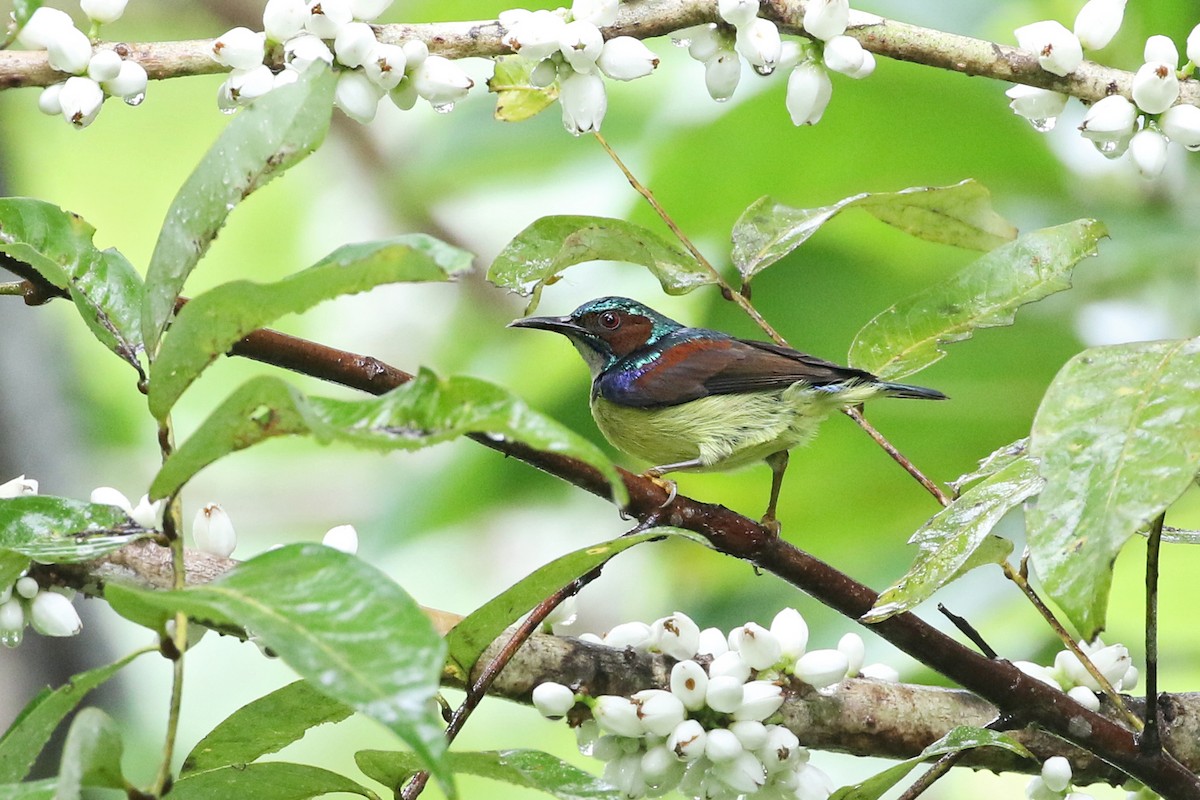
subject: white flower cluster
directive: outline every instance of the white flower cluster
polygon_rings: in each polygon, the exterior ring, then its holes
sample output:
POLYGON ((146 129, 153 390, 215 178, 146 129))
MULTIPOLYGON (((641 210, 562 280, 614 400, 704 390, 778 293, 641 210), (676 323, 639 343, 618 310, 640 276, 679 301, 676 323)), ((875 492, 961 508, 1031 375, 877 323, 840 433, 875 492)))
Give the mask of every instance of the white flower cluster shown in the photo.
MULTIPOLYGON (((71 636, 80 633, 82 623, 72 604, 75 592, 71 589, 56 587, 44 591, 37 581, 23 572, 13 584, 0 587, 0 643, 12 648, 20 644, 26 625, 32 624, 35 630, 46 636, 71 636)), ((0 485, 0 500, 38 494, 38 482, 22 475, 0 485)))
POLYGON ((607 95, 601 74, 615 80, 628 81, 649 75, 658 65, 659 58, 637 38, 625 36, 605 40, 599 28, 614 24, 617 14, 618 0, 575 0, 570 9, 540 10, 513 9, 499 13, 499 21, 506 30, 501 40, 522 57, 532 62, 531 81, 535 86, 546 87, 557 81, 564 128, 575 135, 599 130, 607 108, 607 95))
POLYGON ((784 703, 784 686, 791 675, 819 689, 828 689, 848 676, 860 674, 897 681, 897 672, 882 664, 863 667, 864 643, 855 633, 844 636, 836 649, 808 650, 808 626, 796 609, 784 609, 767 629, 751 621, 727 634, 715 628, 701 629, 680 611, 650 624, 632 622, 617 626, 602 638, 585 634, 582 639, 611 646, 660 653, 678 659, 671 671, 670 690, 646 689, 627 697, 608 695, 591 697, 554 682, 539 684, 532 693, 533 704, 549 719, 563 718, 579 702, 589 707, 592 717, 576 729, 581 750, 606 762, 604 777, 627 797, 659 796, 673 789, 689 797, 723 800, 750 796, 762 800, 825 800, 834 789, 828 775, 808 762, 809 753, 789 729, 771 721, 784 703))
POLYGON ((1092 795, 1078 791, 1073 791, 1072 783, 1073 773, 1069 760, 1061 756, 1055 756, 1045 760, 1040 774, 1031 779, 1026 788, 1025 796, 1031 800, 1092 800, 1092 795))
MULTIPOLYGON (((1062 650, 1056 656, 1052 668, 1026 661, 1018 661, 1013 664, 1024 673, 1066 693, 1079 704, 1093 711, 1098 711, 1100 704, 1096 693, 1101 691, 1100 685, 1074 654, 1068 650, 1062 650)), ((1138 670, 1132 663, 1128 649, 1122 644, 1106 645, 1098 638, 1092 643, 1079 641, 1079 647, 1097 669, 1117 691, 1130 690, 1136 687, 1139 676, 1138 670)))
MULTIPOLYGON (((1107 158, 1118 158, 1127 152, 1140 173, 1148 179, 1159 176, 1166 164, 1168 143, 1174 140, 1189 150, 1200 150, 1200 108, 1189 104, 1176 104, 1179 98, 1179 53, 1169 36, 1151 36, 1144 45, 1144 62, 1133 77, 1132 101, 1120 95, 1110 95, 1091 105, 1079 129, 1107 158)), ((1121 26, 1126 0, 1089 0, 1077 15, 1073 33, 1055 21, 1040 21, 1015 30, 1020 48, 1036 53, 1042 69, 1064 77, 1078 68, 1083 58, 1083 49, 1099 49, 1108 45, 1121 26)), ((1068 95, 1044 89, 1019 85, 1007 90, 1014 113, 1029 119, 1039 131, 1049 131, 1065 107, 1068 95)), ((1187 40, 1188 73, 1200 60, 1200 25, 1195 26, 1187 40)))
POLYGON ((474 84, 463 70, 447 58, 430 54, 424 42, 414 39, 396 45, 377 41, 375 30, 368 23, 386 10, 392 0, 268 0, 263 15, 264 32, 257 32, 241 27, 229 31, 213 41, 212 54, 216 61, 231 68, 230 76, 218 90, 218 106, 228 114, 279 86, 294 82, 304 70, 319 60, 339 71, 334 103, 354 120, 364 124, 373 120, 385 93, 398 108, 410 110, 420 96, 439 112, 449 112, 474 84), (268 42, 282 45, 285 68, 276 73, 263 63, 268 42))
MULTIPOLYGON (((114 49, 95 50, 87 34, 75 27, 71 17, 65 11, 43 6, 36 9, 17 35, 17 42, 25 48, 46 50, 50 67, 73 76, 43 89, 38 102, 39 110, 49 115, 60 115, 76 128, 86 127, 96 118, 107 95, 119 97, 131 106, 139 105, 144 99, 147 83, 147 72, 137 61, 123 59, 114 49)), ((127 0, 81 0, 81 8, 91 21, 94 31, 101 24, 115 21, 123 14, 127 0)))

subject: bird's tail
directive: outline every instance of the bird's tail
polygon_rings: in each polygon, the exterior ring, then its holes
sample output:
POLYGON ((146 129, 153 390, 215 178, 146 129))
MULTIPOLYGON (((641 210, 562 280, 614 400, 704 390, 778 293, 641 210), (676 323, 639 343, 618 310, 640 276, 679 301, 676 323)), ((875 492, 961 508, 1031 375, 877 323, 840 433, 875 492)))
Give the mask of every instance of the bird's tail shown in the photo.
POLYGON ((913 399, 944 400, 949 398, 943 393, 933 389, 912 385, 880 381, 876 386, 883 392, 884 396, 891 397, 913 399))

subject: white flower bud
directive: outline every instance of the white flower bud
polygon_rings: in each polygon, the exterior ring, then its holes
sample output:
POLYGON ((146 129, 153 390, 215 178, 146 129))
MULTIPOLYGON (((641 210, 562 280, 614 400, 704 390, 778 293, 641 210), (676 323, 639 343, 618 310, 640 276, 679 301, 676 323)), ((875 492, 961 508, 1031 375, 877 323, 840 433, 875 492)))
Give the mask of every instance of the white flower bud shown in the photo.
POLYGON ((852 677, 857 676, 862 667, 865 656, 865 644, 860 636, 856 633, 846 633, 838 642, 837 649, 845 655, 848 661, 847 676, 852 677))
POLYGON ((1032 662, 1024 661, 1015 661, 1012 665, 1025 674, 1050 686, 1061 691, 1061 686, 1049 669, 1041 665, 1032 662))
POLYGON ((585 73, 594 71, 596 62, 604 47, 604 39, 598 28, 593 24, 581 21, 573 21, 564 25, 561 30, 559 40, 559 49, 563 56, 575 71, 585 73))
MULTIPOLYGON (((25 475, 21 475, 0 485, 0 499, 7 499, 27 495, 36 495, 38 491, 38 481, 34 479, 27 479, 25 475)), ((61 89, 61 84, 56 84, 44 90, 43 95, 56 85, 61 89)), ((60 113, 56 110, 52 112, 42 109, 45 114, 60 113)), ((57 105, 56 98, 53 104, 57 105)))
POLYGON ((708 731, 705 747, 705 756, 715 763, 727 762, 736 758, 745 751, 741 743, 733 732, 725 728, 719 728, 708 731))
POLYGON ((16 599, 10 599, 0 604, 0 633, 13 633, 23 631, 26 621, 24 609, 20 601, 16 599))
POLYGON ((515 24, 506 26, 509 30, 502 36, 502 42, 525 57, 534 60, 541 60, 559 50, 561 37, 566 24, 562 17, 548 10, 539 10, 521 18, 515 24))
MULTIPOLYGON (((604 45, 596 63, 603 73, 611 79, 626 81, 637 79, 651 74, 659 63, 659 57, 639 39, 627 36, 621 36, 608 40, 604 45)), ((539 67, 548 62, 542 61, 539 67)))
POLYGON ((714 658, 710 664, 708 670, 710 678, 721 677, 732 677, 743 683, 750 679, 751 667, 745 661, 739 652, 730 650, 714 658))
POLYGON ((794 669, 795 675, 807 683, 818 689, 833 685, 845 678, 849 663, 845 654, 838 650, 827 649, 809 651, 798 660, 794 669))
POLYGON ((751 622, 733 630, 730 635, 730 645, 736 648, 743 661, 752 669, 763 670, 773 667, 781 659, 782 648, 778 640, 770 631, 755 623, 751 622))
POLYGON ((1190 150, 1200 149, 1200 108, 1186 103, 1170 107, 1160 118, 1160 124, 1165 135, 1170 139, 1190 150))
POLYGON ((119 491, 111 487, 102 486, 97 488, 92 491, 89 498, 91 503, 117 506, 123 510, 128 514, 132 514, 132 507, 128 499, 119 491))
POLYGON ((605 27, 613 24, 616 20, 618 12, 618 0, 573 0, 571 7, 571 16, 573 20, 586 22, 599 27, 605 27))
POLYGON ((1102 49, 1110 43, 1121 26, 1127 0, 1089 0, 1077 14, 1074 25, 1074 32, 1083 47, 1090 50, 1102 49))
POLYGON ((1010 107, 1018 115, 1027 119, 1036 121, 1056 119, 1062 112, 1068 99, 1068 95, 1061 93, 1030 86, 1016 85, 1006 91, 1006 95, 1011 99, 1010 107))
POLYGON ((899 682, 900 678, 899 672, 894 668, 889 665, 881 663, 874 663, 863 666, 859 673, 861 677, 868 678, 880 681, 894 683, 899 682))
POLYGON ((236 69, 231 71, 228 81, 231 95, 237 103, 244 105, 270 92, 274 87, 274 76, 269 67, 260 64, 250 69, 236 69))
MULTIPOLYGON (((416 91, 413 81, 406 76, 397 86, 388 93, 391 100, 398 108, 405 111, 410 110, 414 107, 419 96, 416 91)), ((596 637, 598 641, 600 637, 596 637)))
POLYGON ((680 723, 667 738, 666 746, 682 761, 695 761, 704 755, 707 738, 707 732, 697 720, 687 719, 680 723))
POLYGON ((213 41, 211 52, 213 59, 223 65, 234 69, 249 70, 263 63, 265 48, 265 33, 255 32, 243 27, 237 27, 227 32, 213 41))
POLYGON ((649 625, 636 621, 620 623, 603 636, 603 643, 610 647, 622 649, 627 647, 635 649, 642 649, 648 646, 654 639, 649 625))
MULTIPOLYGON (((57 116, 62 112, 59 96, 64 84, 58 83, 47 87, 39 94, 38 105, 39 109, 44 115, 57 116)), ((4 494, 5 488, 16 481, 15 480, 0 486, 0 499, 19 496, 19 494, 4 494)), ((35 491, 28 494, 36 494, 35 491)))
POLYGON ((1194 64, 1200 64, 1200 23, 1192 29, 1186 40, 1186 53, 1188 60, 1194 64))
POLYGON ((320 61, 332 65, 334 58, 332 51, 321 39, 311 34, 301 34, 287 40, 284 44, 284 53, 285 63, 293 69, 303 74, 311 64, 320 61))
POLYGON ((671 672, 670 683, 671 691, 683 704, 688 710, 697 711, 705 706, 705 697, 709 678, 701 665, 691 660, 682 660, 674 665, 671 672))
MULTIPOLYGON (((221 83, 217 91, 217 105, 219 110, 224 114, 234 114, 239 108, 237 101, 233 96, 230 89, 230 83, 228 79, 221 83)), ((283 545, 275 545, 278 547, 283 545)))
POLYGON ((1171 107, 1179 97, 1179 85, 1175 68, 1166 62, 1157 61, 1143 64, 1134 75, 1132 86, 1133 102, 1143 111, 1150 114, 1159 114, 1171 107))
POLYGON ((644 737, 645 731, 638 714, 638 706, 625 697, 609 695, 603 695, 596 698, 592 711, 595 719, 602 729, 616 735, 635 738, 644 737))
POLYGON ((1042 765, 1041 776, 1047 788, 1055 792, 1064 792, 1071 783, 1072 775, 1072 770, 1069 760, 1061 756, 1054 756, 1046 760, 1042 765))
POLYGON ((98 83, 103 83, 117 77, 120 71, 122 59, 114 50, 102 49, 94 53, 88 63, 87 70, 87 76, 98 83))
POLYGON ((577 599, 574 595, 566 598, 547 614, 542 625, 551 626, 556 632, 559 626, 570 626, 575 622, 578 614, 577 599))
POLYGON ((641 759, 641 771, 648 784, 668 790, 677 784, 683 773, 684 765, 663 742, 648 749, 641 759))
POLYGON ((74 24, 70 16, 65 12, 58 9, 39 5, 18 33, 16 39, 21 46, 30 49, 46 49, 51 41, 59 36, 61 32, 67 29, 74 29, 74 24))
POLYGON ((740 29, 756 18, 759 10, 758 0, 718 0, 718 11, 721 17, 728 23, 740 29))
POLYGON ((755 680, 745 684, 743 688, 743 702, 733 713, 734 720, 764 720, 777 711, 782 705, 784 701, 782 690, 780 686, 772 682, 760 680, 755 680))
POLYGON ((769 74, 774 71, 782 52, 782 41, 775 23, 767 19, 755 17, 748 23, 738 28, 736 39, 736 50, 761 74, 769 74))
POLYGON ((813 798, 827 798, 834 792, 834 786, 830 778, 825 772, 809 763, 805 762, 798 766, 795 772, 796 784, 793 788, 796 797, 806 800, 813 798))
POLYGON ((706 87, 711 97, 718 102, 723 102, 732 97, 740 80, 741 70, 741 61, 736 51, 720 47, 715 54, 705 62, 705 77, 706 87))
POLYGON ((1167 158, 1167 139, 1155 129, 1146 128, 1134 134, 1129 143, 1128 149, 1129 155, 1142 177, 1151 180, 1159 176, 1165 167, 1167 158))
POLYGON ((686 715, 685 709, 680 699, 671 692, 658 689, 648 689, 634 693, 632 699, 637 707, 637 713, 646 732, 658 736, 666 737, 683 721, 686 715))
POLYGON ((1044 779, 1039 776, 1036 776, 1030 780, 1026 786, 1025 793, 1027 800, 1060 800, 1062 797, 1062 793, 1051 790, 1045 783, 1044 779))
POLYGON ((832 91, 832 84, 825 69, 815 62, 809 61, 797 65, 790 74, 785 99, 787 108, 794 125, 814 125, 820 121, 831 97, 832 91))
POLYGON ((560 102, 564 127, 572 134, 577 136, 583 133, 599 130, 607 107, 607 99, 602 78, 596 74, 585 74, 576 72, 563 78, 560 83, 560 102))
POLYGON ((749 751, 757 751, 767 743, 768 735, 768 727, 758 720, 736 720, 729 725, 729 729, 736 735, 744 748, 749 751))
POLYGON ((26 599, 31 599, 35 597, 41 589, 35 578, 24 576, 15 581, 14 590, 17 595, 26 599))
POLYGON ((744 682, 732 676, 710 677, 706 690, 706 704, 711 708, 722 713, 732 713, 741 707, 744 699, 744 682))
POLYGON ((1139 678, 1139 672, 1136 666, 1130 664, 1121 679, 1115 685, 1118 690, 1128 691, 1136 688, 1139 678))
POLYGON ((264 32, 267 39, 273 42, 284 42, 301 33, 309 14, 305 0, 267 0, 263 13, 264 32))
POLYGON ((465 97, 474 83, 460 67, 450 60, 440 56, 430 55, 410 74, 416 92, 437 110, 449 110, 458 101, 465 97))
POLYGON ((603 779, 615 787, 622 797, 637 798, 646 794, 646 781, 641 769, 641 757, 637 754, 631 753, 619 757, 607 763, 603 772, 603 779))
POLYGON ((858 40, 849 36, 842 35, 831 38, 825 45, 823 55, 824 64, 829 69, 844 74, 853 76, 862 68, 866 51, 862 47, 858 40))
POLYGON ((349 70, 340 73, 335 91, 334 104, 352 119, 362 124, 367 124, 373 120, 376 114, 379 102, 383 98, 384 91, 361 71, 349 70))
MULTIPOLYGON (((64 83, 58 98, 62 114, 66 121, 78 128, 86 127, 95 119, 104 101, 104 94, 99 84, 89 78, 81 77, 71 77, 64 83)), ((122 508, 132 516, 127 500, 122 496, 125 502, 122 508)), ((92 502, 107 502, 94 500, 92 502)))
POLYGON ((724 763, 715 765, 712 773, 715 778, 736 792, 750 794, 757 792, 766 782, 766 773, 762 764, 754 754, 747 752, 742 752, 731 760, 724 763))
POLYGON ((202 551, 225 558, 230 556, 236 547, 236 534, 229 515, 219 504, 211 503, 199 509, 194 518, 192 528, 192 536, 197 548, 202 551))
POLYGON ((40 592, 30 603, 30 621, 35 629, 44 636, 62 637, 75 635, 79 633, 82 627, 82 623, 71 601, 62 595, 51 592, 40 592))
POLYGON ((392 4, 393 0, 349 0, 349 3, 352 15, 355 20, 364 20, 369 21, 375 19, 384 13, 392 4))
POLYGON ((800 760, 801 754, 807 755, 806 751, 800 747, 798 739, 794 733, 782 725, 766 725, 766 741, 757 749, 757 754, 769 775, 782 771, 800 760))
POLYGON ((383 90, 388 91, 396 87, 405 76, 406 61, 402 47, 389 44, 378 44, 371 49, 363 67, 366 75, 369 79, 383 90))
POLYGON ((554 682, 546 682, 538 685, 533 689, 532 696, 533 704, 542 715, 549 719, 555 720, 564 717, 576 703, 575 693, 565 685, 554 682))
POLYGON ((849 73, 848 76, 857 79, 868 77, 875 71, 876 65, 876 60, 874 54, 864 49, 863 56, 863 61, 861 67, 853 73, 849 73))
POLYGON ((727 637, 719 628, 711 627, 702 630, 699 635, 697 654, 709 656, 714 658, 723 654, 728 651, 727 637))
POLYGON ((334 48, 337 62, 352 68, 362 66, 367 58, 370 51, 377 43, 376 36, 371 26, 364 22, 351 22, 342 27, 337 34, 334 41, 334 48))
POLYGON ((1165 62, 1173 71, 1178 64, 1179 60, 1178 51, 1172 39, 1164 35, 1154 35, 1147 38, 1143 53, 1145 62, 1165 62))
POLYGON ((707 23, 677 32, 677 36, 681 37, 678 41, 682 42, 686 41, 689 56, 695 60, 704 63, 716 55, 718 50, 728 45, 725 39, 717 30, 715 24, 707 23))
POLYGON ((1082 686, 1074 686, 1067 693, 1070 697, 1082 706, 1092 711, 1098 711, 1100 707, 1100 701, 1094 692, 1082 686))
POLYGON ((140 63, 130 60, 122 60, 117 77, 102 83, 102 88, 111 95, 120 97, 132 105, 139 105, 147 90, 148 78, 146 70, 140 63))
POLYGON ((52 36, 47 47, 49 65, 59 71, 77 75, 85 72, 93 52, 90 40, 83 32, 72 27, 58 30, 52 36))
POLYGON ((816 38, 825 41, 837 36, 844 34, 849 21, 849 0, 810 0, 806 5, 802 24, 805 31, 816 38))
POLYGON ((1132 134, 1137 115, 1137 110, 1134 105, 1120 95, 1111 95, 1095 102, 1087 112, 1080 126, 1083 136, 1098 143, 1113 142, 1129 138, 1132 134))
POLYGON ((793 661, 803 654, 807 645, 809 633, 807 623, 799 612, 793 608, 784 608, 776 614, 770 626, 770 631, 781 645, 781 657, 789 661, 793 661))
POLYGON ((421 40, 414 39, 405 41, 401 45, 406 57, 406 70, 413 71, 422 65, 429 55, 428 46, 421 40))
POLYGON ((353 13, 350 6, 349 0, 311 0, 307 5, 308 14, 304 24, 307 31, 322 39, 334 39, 342 27, 353 20, 353 13))
POLYGON ((1079 39, 1059 22, 1050 20, 1044 20, 1020 27, 1014 31, 1019 47, 1035 54, 1042 69, 1053 74, 1064 76, 1074 71, 1083 60, 1082 49, 1079 39))
POLYGON ((699 629, 695 622, 682 612, 677 611, 672 615, 655 621, 650 627, 653 644, 650 648, 652 652, 660 652, 676 659, 690 659, 696 654, 699 641, 699 629))
POLYGON ((80 0, 80 5, 83 12, 93 21, 100 24, 107 24, 115 21, 122 16, 128 0, 80 0))

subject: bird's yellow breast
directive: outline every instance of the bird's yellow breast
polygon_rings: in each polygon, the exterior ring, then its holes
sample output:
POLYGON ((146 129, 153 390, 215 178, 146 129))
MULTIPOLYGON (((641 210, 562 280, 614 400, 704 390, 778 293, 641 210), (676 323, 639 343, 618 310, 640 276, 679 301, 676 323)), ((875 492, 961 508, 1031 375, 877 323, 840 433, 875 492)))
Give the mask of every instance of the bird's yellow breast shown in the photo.
POLYGON ((803 444, 814 435, 820 422, 833 411, 863 402, 879 392, 869 385, 849 387, 835 393, 815 390, 806 384, 798 383, 781 390, 727 395, 712 395, 675 406, 651 408, 638 408, 615 404, 600 397, 593 398, 591 408, 596 423, 609 442, 622 451, 658 465, 698 459, 704 464, 694 471, 726 470, 754 463, 774 453, 803 444))

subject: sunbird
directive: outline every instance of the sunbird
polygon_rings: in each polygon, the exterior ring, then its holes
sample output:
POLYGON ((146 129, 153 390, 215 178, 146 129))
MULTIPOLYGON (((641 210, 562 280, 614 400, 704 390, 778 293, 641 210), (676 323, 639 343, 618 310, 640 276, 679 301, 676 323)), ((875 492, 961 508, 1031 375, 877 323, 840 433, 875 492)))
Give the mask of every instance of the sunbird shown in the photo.
POLYGON ((642 474, 653 479, 678 471, 725 471, 764 460, 773 471, 770 499, 762 524, 778 532, 775 512, 790 449, 811 440, 823 418, 879 396, 937 400, 947 399, 945 394, 929 388, 883 381, 867 371, 842 366, 780 345, 736 338, 720 331, 685 326, 632 299, 609 296, 587 302, 567 316, 522 318, 509 326, 549 330, 566 336, 586 361, 592 374, 590 409, 601 432, 617 449, 656 465, 642 474))

